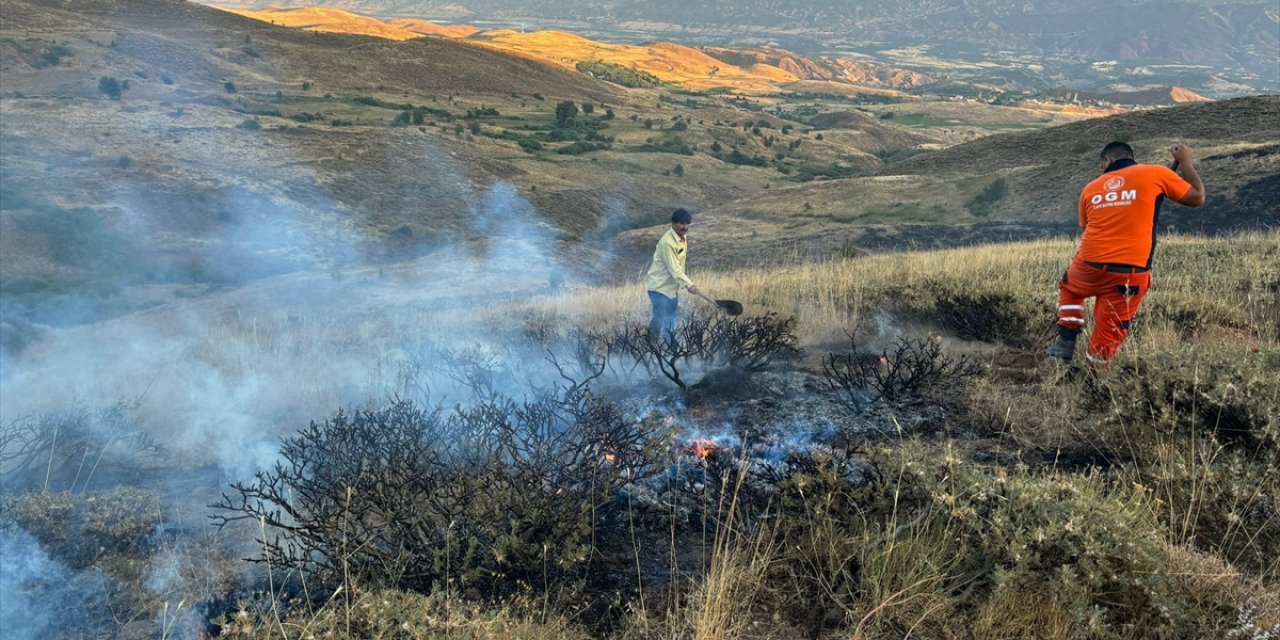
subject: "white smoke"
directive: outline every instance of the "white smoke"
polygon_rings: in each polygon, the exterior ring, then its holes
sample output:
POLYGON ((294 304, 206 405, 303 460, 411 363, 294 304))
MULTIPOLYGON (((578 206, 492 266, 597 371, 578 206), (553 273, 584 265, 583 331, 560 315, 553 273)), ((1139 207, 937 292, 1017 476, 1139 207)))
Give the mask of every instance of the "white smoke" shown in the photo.
POLYGON ((43 640, 55 636, 55 629, 76 629, 86 637, 93 637, 109 628, 105 601, 107 590, 105 577, 98 571, 74 572, 49 557, 32 536, 11 522, 0 520, 0 640, 43 640))

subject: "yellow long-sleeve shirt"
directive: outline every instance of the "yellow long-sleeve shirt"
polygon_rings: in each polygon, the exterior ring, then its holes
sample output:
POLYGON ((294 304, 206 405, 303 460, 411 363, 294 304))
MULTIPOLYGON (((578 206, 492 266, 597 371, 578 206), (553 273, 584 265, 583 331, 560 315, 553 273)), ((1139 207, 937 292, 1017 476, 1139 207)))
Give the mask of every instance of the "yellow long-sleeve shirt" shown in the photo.
POLYGON ((646 286, 648 290, 660 293, 670 298, 676 298, 679 290, 687 288, 693 284, 685 273, 685 268, 687 253, 687 242, 678 235, 674 229, 669 229, 658 242, 646 278, 646 286))

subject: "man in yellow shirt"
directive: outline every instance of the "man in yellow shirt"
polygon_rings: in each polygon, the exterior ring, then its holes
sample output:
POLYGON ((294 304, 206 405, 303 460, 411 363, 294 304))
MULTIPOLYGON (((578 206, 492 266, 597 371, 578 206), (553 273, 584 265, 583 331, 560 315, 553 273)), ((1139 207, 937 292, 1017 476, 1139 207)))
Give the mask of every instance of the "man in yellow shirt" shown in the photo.
POLYGON ((683 208, 678 208, 672 213, 671 226, 658 242, 646 278, 646 285, 653 312, 649 327, 652 333, 669 337, 674 331, 676 322, 679 290, 686 289, 693 295, 702 294, 685 273, 687 250, 686 236, 692 221, 692 214, 683 208))

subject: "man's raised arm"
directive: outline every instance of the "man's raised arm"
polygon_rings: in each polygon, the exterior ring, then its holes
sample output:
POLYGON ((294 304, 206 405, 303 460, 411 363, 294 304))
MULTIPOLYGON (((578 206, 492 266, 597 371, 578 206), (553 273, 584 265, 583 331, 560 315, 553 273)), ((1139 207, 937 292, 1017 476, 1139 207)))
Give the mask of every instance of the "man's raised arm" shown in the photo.
POLYGON ((1176 144, 1170 150, 1175 162, 1176 170, 1182 178, 1190 184, 1191 188, 1178 202, 1183 205, 1191 207, 1199 207, 1205 203, 1206 197, 1203 182, 1192 164, 1193 152, 1187 145, 1176 144))

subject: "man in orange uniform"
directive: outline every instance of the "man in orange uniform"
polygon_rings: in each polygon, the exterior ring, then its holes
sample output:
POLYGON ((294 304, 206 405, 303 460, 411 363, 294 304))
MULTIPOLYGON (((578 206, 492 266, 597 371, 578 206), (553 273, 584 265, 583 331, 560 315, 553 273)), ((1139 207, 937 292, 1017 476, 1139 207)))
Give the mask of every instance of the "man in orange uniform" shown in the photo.
POLYGON ((1192 163, 1192 150, 1183 144, 1175 145, 1170 149, 1176 171, 1162 166, 1135 163, 1132 147, 1123 142, 1111 142, 1101 152, 1103 174, 1083 188, 1079 201, 1079 218, 1083 233, 1079 249, 1059 283, 1058 339, 1048 350, 1048 355, 1069 362, 1073 357, 1078 335, 1085 326, 1084 300, 1095 297, 1095 327, 1089 339, 1086 356, 1091 367, 1101 367, 1110 361, 1126 338, 1129 327, 1150 284, 1150 270, 1155 248, 1155 235, 1160 206, 1166 197, 1188 207, 1198 207, 1205 202, 1204 186, 1192 163))

